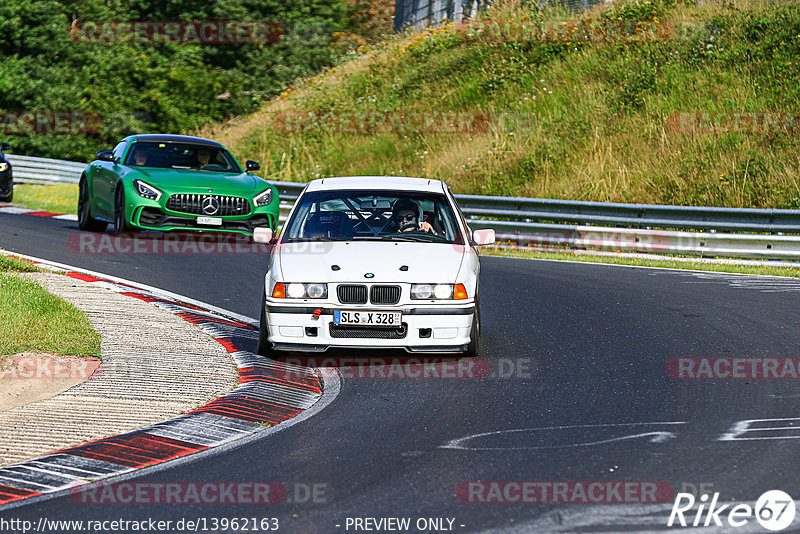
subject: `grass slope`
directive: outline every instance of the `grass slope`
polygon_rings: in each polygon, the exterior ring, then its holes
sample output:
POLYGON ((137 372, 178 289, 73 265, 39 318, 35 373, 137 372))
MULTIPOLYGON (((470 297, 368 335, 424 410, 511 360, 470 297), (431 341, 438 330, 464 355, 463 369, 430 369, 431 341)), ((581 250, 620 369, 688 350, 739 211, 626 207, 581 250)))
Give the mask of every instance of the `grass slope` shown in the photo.
POLYGON ((250 117, 201 131, 231 146, 241 158, 258 159, 268 179, 304 181, 318 177, 359 174, 412 175, 444 179, 459 193, 689 205, 800 208, 800 135, 782 118, 783 131, 716 133, 682 133, 675 129, 674 113, 701 112, 716 125, 721 112, 796 112, 800 94, 800 7, 797 3, 735 2, 697 4, 680 0, 630 0, 576 16, 552 8, 522 7, 509 0, 486 11, 481 22, 489 38, 478 37, 473 24, 468 35, 451 24, 395 37, 357 59, 297 84, 250 117), (489 129, 468 132, 429 134, 402 132, 339 133, 317 121, 307 121, 301 131, 288 132, 281 121, 281 113, 289 112, 342 113, 481 113, 490 117, 489 129), (558 29, 551 39, 522 38, 512 28, 537 21, 558 29), (588 38, 575 31, 592 23, 606 29, 606 39, 588 38))

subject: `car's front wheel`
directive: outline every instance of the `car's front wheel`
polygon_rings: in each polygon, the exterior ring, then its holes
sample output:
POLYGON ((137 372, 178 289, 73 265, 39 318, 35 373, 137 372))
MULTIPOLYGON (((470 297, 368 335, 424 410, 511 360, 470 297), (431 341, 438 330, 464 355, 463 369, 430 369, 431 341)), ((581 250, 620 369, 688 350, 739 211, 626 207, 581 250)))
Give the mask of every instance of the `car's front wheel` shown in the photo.
POLYGON ((123 187, 120 185, 116 192, 115 199, 114 223, 116 232, 124 232, 130 230, 130 226, 128 225, 125 210, 125 199, 123 187))
POLYGON ((78 225, 81 230, 102 232, 106 229, 108 222, 97 220, 91 216, 91 209, 87 182, 85 177, 82 177, 79 183, 79 194, 77 210, 78 220, 78 225))
POLYGON ((464 354, 468 357, 477 357, 479 352, 480 322, 480 307, 479 300, 476 295, 475 306, 475 310, 473 317, 470 339, 470 342, 464 354))
POLYGON ((262 290, 262 295, 259 330, 258 346, 257 351, 259 355, 270 357, 274 352, 268 338, 269 334, 268 325, 267 326, 265 304, 266 304, 264 292, 262 290))
POLYGON ((5 202, 12 202, 13 200, 13 188, 9 191, 8 195, 4 196, 0 195, 0 201, 5 202))

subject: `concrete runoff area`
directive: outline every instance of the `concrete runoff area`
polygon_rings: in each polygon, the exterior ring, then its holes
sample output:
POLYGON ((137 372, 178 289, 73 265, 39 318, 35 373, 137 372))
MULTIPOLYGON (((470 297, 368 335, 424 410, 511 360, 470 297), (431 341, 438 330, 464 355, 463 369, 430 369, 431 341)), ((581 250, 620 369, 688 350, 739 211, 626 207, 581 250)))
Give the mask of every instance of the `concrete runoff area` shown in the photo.
POLYGON ((239 382, 234 362, 225 348, 196 326, 154 304, 121 295, 108 289, 59 274, 33 273, 27 276, 42 283, 47 290, 70 302, 86 313, 95 329, 101 336, 102 366, 91 378, 53 397, 0 412, 0 465, 8 465, 81 443, 131 431, 178 416, 228 392, 239 382))

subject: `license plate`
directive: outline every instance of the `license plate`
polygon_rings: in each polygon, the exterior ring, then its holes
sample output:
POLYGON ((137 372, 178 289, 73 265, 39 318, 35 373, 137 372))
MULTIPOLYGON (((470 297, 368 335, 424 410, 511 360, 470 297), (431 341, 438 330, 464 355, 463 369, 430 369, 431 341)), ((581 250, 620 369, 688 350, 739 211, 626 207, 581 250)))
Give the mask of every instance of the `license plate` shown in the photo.
POLYGON ((202 225, 207 225, 222 226, 222 218, 214 217, 204 217, 200 216, 202 217, 197 217, 197 224, 202 225))
POLYGON ((398 311, 376 311, 354 310, 334 310, 334 324, 339 325, 362 326, 391 326, 398 327, 402 325, 402 313, 398 311))

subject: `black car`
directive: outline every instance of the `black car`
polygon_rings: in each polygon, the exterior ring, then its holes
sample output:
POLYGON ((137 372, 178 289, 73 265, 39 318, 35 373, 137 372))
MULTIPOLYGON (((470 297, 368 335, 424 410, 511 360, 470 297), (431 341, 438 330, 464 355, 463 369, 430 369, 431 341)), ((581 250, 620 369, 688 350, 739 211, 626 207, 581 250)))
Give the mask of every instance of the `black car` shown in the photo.
POLYGON ((13 198, 13 185, 12 168, 11 164, 2 152, 12 149, 8 143, 2 142, 4 143, 0 143, 0 201, 11 202, 13 198))

